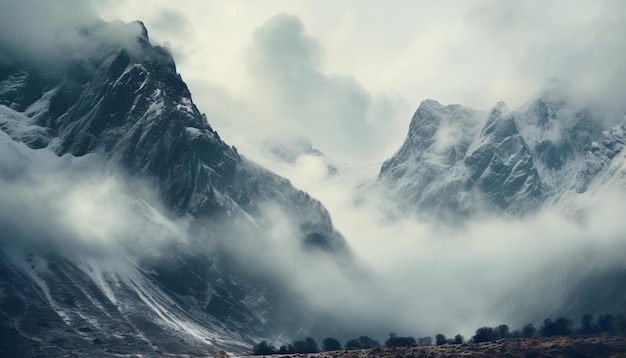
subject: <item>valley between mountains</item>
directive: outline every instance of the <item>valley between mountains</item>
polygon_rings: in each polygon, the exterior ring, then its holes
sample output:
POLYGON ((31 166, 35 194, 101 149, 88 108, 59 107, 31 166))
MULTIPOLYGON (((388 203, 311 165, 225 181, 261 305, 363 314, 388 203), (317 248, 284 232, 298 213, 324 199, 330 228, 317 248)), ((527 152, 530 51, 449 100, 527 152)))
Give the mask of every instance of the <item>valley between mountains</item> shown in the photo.
MULTIPOLYGON (((268 169, 224 141, 207 116, 196 106, 169 50, 153 44, 144 24, 100 21, 72 32, 73 45, 54 58, 33 58, 16 46, 0 47, 0 356, 187 356, 248 353, 261 340, 282 343, 310 336, 348 338, 362 333, 381 338, 396 330, 416 335, 469 333, 478 326, 505 322, 515 326, 563 315, 577 321, 584 314, 626 313, 626 224, 622 218, 626 203, 626 117, 622 111, 578 103, 569 96, 566 82, 553 81, 516 110, 500 102, 486 112, 424 99, 411 120, 405 142, 382 164, 337 163, 305 137, 292 142, 266 141, 264 153, 279 175, 268 169)), ((339 356, 496 356, 534 350, 549 357, 575 346, 586 350, 624 348, 623 338, 582 338, 500 342, 481 347, 474 346, 347 352, 339 356)))

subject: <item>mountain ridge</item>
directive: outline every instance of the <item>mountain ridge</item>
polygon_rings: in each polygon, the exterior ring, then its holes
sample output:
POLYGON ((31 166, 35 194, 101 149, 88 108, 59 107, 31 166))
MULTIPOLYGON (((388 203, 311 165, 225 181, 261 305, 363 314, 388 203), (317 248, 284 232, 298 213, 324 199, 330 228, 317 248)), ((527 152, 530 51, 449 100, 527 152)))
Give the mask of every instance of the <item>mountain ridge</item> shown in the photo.
MULTIPOLYGON (((334 229, 329 213, 317 200, 291 186, 290 182, 243 158, 234 147, 225 144, 197 108, 167 49, 151 45, 144 24, 99 23, 95 27, 78 31, 86 43, 102 41, 102 34, 122 33, 120 43, 107 36, 101 47, 66 55, 68 59, 53 66, 18 59, 0 67, 0 142, 18 154, 0 162, 4 170, 12 167, 13 177, 2 177, 6 191, 32 169, 51 167, 51 174, 86 170, 95 177, 113 175, 113 179, 72 183, 76 176, 58 178, 62 190, 49 195, 66 201, 76 185, 106 189, 107 182, 141 181, 118 195, 113 187, 111 195, 121 201, 122 212, 133 213, 130 223, 145 229, 145 233, 129 226, 122 244, 110 243, 117 250, 105 250, 95 258, 70 255, 72 245, 58 245, 68 239, 51 236, 45 250, 16 252, 10 244, 30 232, 3 218, 4 233, 2 263, 3 306, 12 308, 1 313, 8 318, 2 328, 19 337, 11 352, 28 355, 45 346, 61 353, 85 348, 91 354, 116 353, 127 339, 130 353, 202 353, 222 350, 241 351, 253 338, 278 336, 287 332, 306 331, 315 319, 285 286, 270 287, 254 278, 254 269, 234 271, 232 255, 220 241, 231 241, 240 236, 261 240, 274 224, 267 207, 278 207, 294 230, 287 239, 296 241, 303 251, 319 252, 333 260, 352 260, 350 250, 341 234, 334 229), (151 186, 155 188, 163 207, 140 195, 151 186), (47 335, 59 340, 51 345, 37 339, 47 335), (28 164, 17 164, 19 158, 36 158, 28 164), (30 311, 39 311, 43 324, 30 311), (20 351, 32 341, 34 347, 20 351), (24 264, 36 261, 42 266, 24 264), (154 243, 144 238, 153 235, 154 243), (47 294, 56 290, 65 294, 47 294)), ((53 227, 67 225, 54 218, 53 227)), ((103 206, 103 214, 110 214, 103 206)))
POLYGON ((613 151, 603 144, 620 140, 611 135, 621 127, 603 128, 602 123, 607 122, 587 108, 580 108, 567 102, 565 95, 557 89, 550 88, 541 92, 515 111, 510 111, 502 101, 485 113, 457 105, 444 106, 433 100, 423 100, 412 118, 407 137, 398 151, 383 163, 375 186, 381 186, 382 190, 400 201, 400 208, 414 214, 431 217, 436 214, 451 219, 473 216, 477 213, 486 212, 517 216, 534 212, 547 203, 553 205, 573 187, 584 190, 584 184, 576 184, 577 181, 592 181, 590 157, 595 152, 613 151), (585 170, 582 166, 585 161, 590 168, 585 170))

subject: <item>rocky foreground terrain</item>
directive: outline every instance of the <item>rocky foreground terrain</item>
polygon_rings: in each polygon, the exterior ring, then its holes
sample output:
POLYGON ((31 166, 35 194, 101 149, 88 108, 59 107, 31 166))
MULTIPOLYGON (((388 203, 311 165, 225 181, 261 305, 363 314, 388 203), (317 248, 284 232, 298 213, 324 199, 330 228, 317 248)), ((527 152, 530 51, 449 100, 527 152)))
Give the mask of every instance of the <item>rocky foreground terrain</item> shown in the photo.
POLYGON ((427 346, 400 348, 380 348, 364 350, 345 350, 312 354, 294 354, 280 356, 286 358, 306 357, 327 358, 364 358, 373 357, 408 358, 431 357, 435 358, 454 357, 551 357, 626 357, 626 336, 616 336, 594 335, 592 336, 559 337, 520 339, 504 339, 493 342, 477 343, 467 343, 459 345, 427 346))

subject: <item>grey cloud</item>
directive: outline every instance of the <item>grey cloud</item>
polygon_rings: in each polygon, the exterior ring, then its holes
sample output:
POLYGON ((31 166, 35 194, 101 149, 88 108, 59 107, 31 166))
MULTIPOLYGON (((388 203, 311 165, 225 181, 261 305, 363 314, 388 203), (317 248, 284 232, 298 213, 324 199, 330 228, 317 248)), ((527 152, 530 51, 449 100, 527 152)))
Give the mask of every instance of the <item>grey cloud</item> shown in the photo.
POLYGON ((266 116, 275 118, 277 126, 284 125, 280 132, 289 132, 295 136, 308 136, 315 145, 326 151, 349 158, 360 157, 375 153, 378 148, 374 143, 385 143, 381 139, 387 132, 384 125, 375 127, 374 124, 379 124, 384 116, 393 116, 389 113, 381 113, 379 108, 397 104, 384 95, 373 96, 352 76, 326 75, 322 70, 324 51, 316 40, 306 34, 303 24, 297 17, 285 14, 279 14, 270 19, 254 33, 252 45, 246 53, 245 60, 254 85, 257 102, 263 102, 257 106, 267 110, 266 116))
MULTIPOLYGON (((371 190, 365 193, 367 200, 355 204, 354 199, 359 189, 354 187, 356 166, 342 166, 332 178, 324 174, 324 157, 310 156, 284 169, 281 173, 289 177, 295 185, 315 194, 331 212, 337 229, 345 236, 356 255, 367 266, 366 274, 354 276, 322 257, 312 256, 283 242, 288 235, 278 230, 274 233, 276 240, 256 244, 246 243, 236 250, 242 262, 251 264, 251 270, 267 272, 288 289, 297 291, 305 302, 322 312, 314 337, 333 336, 350 339, 363 333, 383 340, 389 332, 419 336, 443 333, 448 336, 460 333, 469 338, 479 326, 507 323, 514 329, 532 321, 537 326, 544 318, 567 314, 576 321, 582 312, 595 310, 602 300, 592 294, 577 295, 593 285, 595 279, 602 277, 604 281, 622 284, 624 264, 621 256, 626 244, 622 239, 625 226, 619 215, 624 209, 624 199, 619 190, 608 189, 593 201, 586 202, 585 223, 549 209, 522 219, 483 217, 467 222, 459 227, 450 227, 419 221, 401 214, 390 216, 396 206, 381 194, 371 190), (264 255, 256 254, 262 249, 253 245, 264 245, 264 255)), ((620 312, 612 306, 611 312, 620 312)), ((608 299, 621 296, 604 296, 608 299)))
POLYGON ((95 14, 87 2, 76 0, 63 0, 54 2, 37 0, 14 1, 8 0, 1 0, 0 5, 0 46, 6 51, 7 49, 15 54, 24 55, 32 57, 61 55, 57 53, 64 50, 58 47, 68 46, 79 38, 78 31, 80 27, 94 22, 96 18, 95 14))
POLYGON ((297 17, 285 14, 278 14, 270 19, 254 33, 254 42, 249 52, 249 65, 252 71, 259 71, 258 75, 280 82, 285 81, 280 85, 291 85, 294 80, 301 80, 314 82, 319 75, 318 70, 323 52, 319 44, 305 33, 303 24, 297 17))
POLYGON ((188 35, 193 30, 193 26, 187 17, 181 12, 175 9, 167 8, 160 11, 156 18, 150 22, 151 28, 160 31, 165 31, 170 33, 174 33, 178 35, 188 35))
POLYGON ((183 13, 175 9, 167 8, 162 10, 153 18, 147 19, 147 23, 150 33, 156 35, 152 37, 158 42, 163 34, 167 38, 173 38, 177 40, 173 41, 167 41, 162 44, 167 48, 172 54, 176 60, 177 66, 184 66, 187 60, 194 55, 193 51, 187 46, 197 41, 194 37, 195 31, 193 25, 183 13))
POLYGON ((78 158, 67 155, 60 158, 47 149, 33 150, 20 143, 13 142, 4 132, 0 131, 0 237, 1 248, 16 247, 32 250, 52 247, 70 252, 74 255, 91 254, 118 247, 134 247, 140 250, 158 250, 160 244, 177 238, 178 233, 167 228, 176 226, 161 214, 165 211, 157 198, 153 186, 139 180, 131 180, 120 175, 122 171, 94 154, 78 158))
POLYGON ((551 78, 558 78, 568 84, 570 97, 583 105, 620 106, 626 99, 626 46, 626 7, 623 2, 610 0, 593 2, 578 2, 575 7, 568 1, 511 3, 488 0, 469 10, 466 18, 471 28, 477 29, 479 34, 484 37, 484 42, 501 54, 509 70, 514 72, 522 87, 537 86, 551 78))
POLYGON ((54 65, 66 60, 72 60, 82 58, 88 53, 101 50, 102 46, 113 45, 121 45, 133 50, 138 44, 137 40, 144 29, 136 23, 126 25, 120 22, 115 22, 105 25, 99 20, 91 1, 69 0, 52 1, 38 0, 26 0, 22 1, 0 0, 0 47, 4 53, 0 56, 0 60, 15 59, 46 66, 54 65))

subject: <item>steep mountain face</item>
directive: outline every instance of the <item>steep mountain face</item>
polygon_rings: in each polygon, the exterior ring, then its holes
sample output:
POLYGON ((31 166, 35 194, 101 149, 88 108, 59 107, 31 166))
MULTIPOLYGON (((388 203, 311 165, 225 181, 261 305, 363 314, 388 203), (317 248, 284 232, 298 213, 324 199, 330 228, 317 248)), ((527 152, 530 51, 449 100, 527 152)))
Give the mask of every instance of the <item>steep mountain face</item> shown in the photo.
MULTIPOLYGON (((450 224, 462 223, 467 219, 479 220, 484 215, 516 220, 545 209, 551 214, 559 212, 582 223, 592 205, 602 203, 607 196, 626 189, 625 173, 626 155, 624 148, 626 119, 623 114, 609 117, 602 112, 576 106, 568 102, 560 90, 552 88, 541 93, 517 110, 511 112, 504 103, 499 103, 486 113, 455 105, 444 106, 432 100, 424 101, 417 110, 411 122, 407 138, 399 150, 383 164, 376 182, 372 185, 397 203, 399 212, 450 224)), ((624 242, 617 240, 610 245, 593 247, 594 240, 603 240, 585 232, 588 247, 581 252, 556 257, 544 267, 533 267, 537 270, 511 292, 502 292, 495 296, 492 313, 512 323, 540 322, 547 317, 567 316, 576 321, 585 313, 600 314, 621 312, 626 309, 624 265, 613 253, 623 252, 624 242)))
MULTIPOLYGON (((126 176, 147 181, 157 189, 159 198, 166 206, 164 218, 149 221, 154 232, 177 239, 160 246, 160 252, 146 254, 136 247, 122 246, 120 250, 92 261, 74 256, 50 243, 46 250, 18 250, 12 246, 11 230, 4 230, 0 251, 2 292, 0 296, 3 337, 19 337, 19 345, 3 341, 1 347, 23 353, 21 349, 34 343, 31 353, 42 347, 60 352, 78 349, 103 353, 102 346, 113 352, 125 342, 131 346, 127 351, 152 353, 156 350, 174 353, 216 351, 222 349, 240 351, 255 337, 268 337, 307 328, 306 314, 297 307, 281 306, 285 301, 274 288, 256 282, 232 267, 231 260, 220 250, 219 237, 231 235, 243 221, 247 229, 239 235, 263 235, 273 224, 266 214, 266 207, 278 207, 297 230, 296 238, 304 247, 341 259, 350 258, 349 251, 342 236, 334 230, 328 213, 317 200, 291 186, 288 181, 246 160, 235 149, 222 141, 193 103, 189 91, 177 72, 173 59, 165 49, 150 45, 147 32, 141 23, 126 25, 126 32, 136 33, 135 40, 123 45, 112 39, 84 56, 73 57, 51 66, 19 58, 0 66, 0 128, 2 152, 15 154, 1 161, 5 186, 20 177, 20 159, 29 158, 32 166, 45 162, 59 170, 94 166, 121 168, 126 176), (185 219, 189 238, 175 230, 167 222, 185 219), (45 336, 56 337, 57 343, 40 339, 45 336), (113 256, 122 263, 112 265, 113 256)), ((80 32, 88 40, 101 29, 112 25, 103 23, 80 32)), ((138 206, 151 215, 159 211, 138 196, 138 206)), ((132 240, 142 241, 142 233, 131 235, 132 240)), ((2 225, 11 228, 8 218, 2 225)))
POLYGON ((486 113, 455 105, 444 106, 432 100, 425 101, 420 105, 411 122, 407 138, 401 148, 382 165, 377 184, 399 203, 401 210, 423 215, 454 220, 487 212, 517 216, 526 214, 546 205, 554 205, 572 193, 582 194, 621 150, 620 126, 605 132, 601 126, 600 119, 588 109, 579 109, 567 103, 557 90, 549 90, 515 111, 511 111, 502 102, 486 113))

